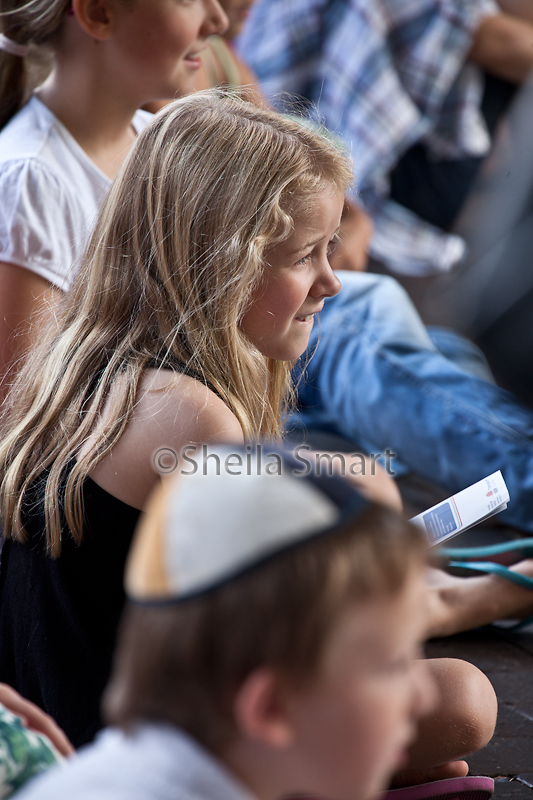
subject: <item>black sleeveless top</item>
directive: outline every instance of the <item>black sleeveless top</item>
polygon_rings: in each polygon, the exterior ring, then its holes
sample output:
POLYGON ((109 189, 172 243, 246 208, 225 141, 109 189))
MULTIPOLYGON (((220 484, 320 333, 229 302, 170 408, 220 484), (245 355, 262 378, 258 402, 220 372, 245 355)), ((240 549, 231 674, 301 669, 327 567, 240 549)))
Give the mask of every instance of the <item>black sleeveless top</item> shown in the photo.
MULTIPOLYGON (((29 537, 24 544, 6 540, 1 554, 0 579, 0 678, 49 713, 63 729, 76 747, 91 741, 102 726, 100 711, 101 696, 109 678, 118 624, 125 601, 123 578, 125 562, 136 524, 141 512, 112 496, 88 477, 83 484, 85 519, 83 542, 77 547, 64 520, 62 527, 62 548, 60 557, 54 560, 47 555, 45 548, 44 484, 46 479, 44 474, 33 487, 24 508, 23 523, 29 537)), ((189 375, 215 391, 202 377, 168 355, 151 360, 146 367, 171 369, 189 375)))
POLYGON ((0 678, 49 713, 65 731, 76 747, 90 741, 102 725, 100 714, 100 699, 109 676, 118 623, 125 600, 123 585, 124 566, 134 530, 141 512, 112 496, 88 478, 83 485, 85 516, 84 537, 80 546, 76 545, 67 527, 63 524, 62 552, 58 559, 52 560, 45 552, 44 479, 35 485, 30 513, 26 513, 23 520, 28 537, 24 544, 5 540, 0 571, 0 678))

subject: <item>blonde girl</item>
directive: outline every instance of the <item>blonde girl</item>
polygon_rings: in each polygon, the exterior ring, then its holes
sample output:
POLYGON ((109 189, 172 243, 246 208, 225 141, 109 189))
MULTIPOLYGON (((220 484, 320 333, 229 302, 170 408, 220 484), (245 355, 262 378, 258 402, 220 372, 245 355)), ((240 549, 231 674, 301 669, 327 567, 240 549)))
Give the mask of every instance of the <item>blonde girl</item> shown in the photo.
POLYGON ((0 0, 0 149, 0 395, 5 393, 15 361, 38 337, 38 328, 29 324, 29 318, 50 315, 60 294, 69 287, 77 264, 110 184, 136 135, 150 117, 138 110, 144 103, 190 90, 208 35, 223 32, 228 20, 216 0, 0 0), (49 60, 49 78, 31 94, 32 62, 46 53, 49 60))
POLYGON ((289 396, 291 363, 305 350, 314 319, 325 298, 337 292, 340 285, 327 260, 339 222, 350 169, 345 157, 320 137, 269 112, 209 94, 180 101, 141 132, 107 198, 80 271, 41 344, 30 357, 12 393, 0 454, 1 485, 0 506, 7 536, 0 579, 0 676, 55 717, 76 745, 92 737, 99 724, 98 700, 107 678, 118 618, 122 604, 122 570, 134 525, 150 491, 160 479, 156 455, 162 448, 179 454, 190 443, 281 437, 282 411, 289 396))

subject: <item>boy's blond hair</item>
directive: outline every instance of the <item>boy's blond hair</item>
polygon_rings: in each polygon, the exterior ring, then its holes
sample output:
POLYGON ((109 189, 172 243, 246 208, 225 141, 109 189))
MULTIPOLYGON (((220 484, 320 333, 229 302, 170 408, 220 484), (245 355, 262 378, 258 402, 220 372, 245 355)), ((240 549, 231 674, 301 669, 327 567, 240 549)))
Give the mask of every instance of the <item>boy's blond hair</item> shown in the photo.
POLYGON ((11 394, 0 452, 0 509, 5 535, 23 541, 22 510, 29 487, 47 469, 45 508, 48 546, 52 557, 61 553, 60 497, 64 497, 65 520, 77 544, 83 537, 82 482, 116 444, 131 417, 143 371, 158 358, 160 364, 176 362, 219 394, 241 424, 245 438, 281 438, 283 411, 291 394, 290 363, 265 358, 238 328, 261 280, 269 248, 291 236, 294 216, 327 185, 344 190, 352 179, 351 165, 343 153, 320 135, 264 109, 213 91, 181 99, 162 111, 140 135, 120 171, 105 202, 83 264, 49 334, 28 359, 11 394), (103 411, 116 376, 124 376, 115 392, 113 411, 101 424, 103 411), (98 425, 95 447, 74 462, 77 453, 98 425))
POLYGON ((304 685, 318 675, 328 636, 344 609, 383 596, 392 598, 401 591, 416 566, 420 567, 426 559, 427 543, 420 531, 404 521, 398 514, 372 503, 356 520, 331 533, 298 544, 208 594, 184 602, 149 605, 129 604, 124 618, 115 663, 114 674, 105 696, 104 708, 108 722, 127 729, 145 720, 165 721, 181 727, 213 752, 220 752, 236 733, 232 711, 235 695, 249 673, 260 666, 273 668, 290 684, 304 685))

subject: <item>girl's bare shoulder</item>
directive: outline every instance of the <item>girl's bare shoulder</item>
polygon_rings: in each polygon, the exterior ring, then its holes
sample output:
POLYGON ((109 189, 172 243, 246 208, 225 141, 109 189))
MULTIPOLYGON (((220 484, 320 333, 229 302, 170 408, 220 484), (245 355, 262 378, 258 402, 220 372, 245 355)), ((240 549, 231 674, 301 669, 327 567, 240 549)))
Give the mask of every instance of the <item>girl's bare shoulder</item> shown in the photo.
POLYGON ((163 369, 148 369, 143 377, 136 406, 131 424, 140 431, 145 428, 163 435, 172 443, 177 445, 193 441, 242 441, 242 430, 236 417, 220 397, 205 384, 185 374, 163 369))
MULTIPOLYGON (((165 369, 148 369, 142 378, 135 407, 124 432, 117 443, 91 473, 90 477, 103 488, 129 505, 142 509, 151 491, 172 465, 178 466, 185 448, 205 443, 225 442, 238 444, 243 442, 243 433, 237 418, 219 397, 205 385, 191 377, 165 369)), ((113 413, 113 396, 108 401, 107 413, 113 413)))

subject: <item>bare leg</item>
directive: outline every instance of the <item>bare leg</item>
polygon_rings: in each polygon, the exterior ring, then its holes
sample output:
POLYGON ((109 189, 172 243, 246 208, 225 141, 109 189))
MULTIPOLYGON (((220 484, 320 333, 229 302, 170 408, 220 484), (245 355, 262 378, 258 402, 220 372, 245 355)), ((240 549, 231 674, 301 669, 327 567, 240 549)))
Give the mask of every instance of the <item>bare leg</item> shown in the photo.
MULTIPOLYGON (((429 600, 429 617, 428 638, 441 637, 468 630, 501 619, 522 619, 533 612, 533 592, 518 586, 496 575, 490 575, 468 578, 460 578, 449 575, 440 569, 430 569, 429 574, 428 590, 429 600)), ((526 559, 513 566, 511 570, 533 577, 533 559, 526 559)))
POLYGON ((432 659, 427 662, 439 691, 440 698, 437 706, 432 713, 421 721, 417 739, 410 749, 410 759, 405 769, 395 777, 392 783, 394 787, 453 777, 462 777, 468 773, 468 765, 462 759, 485 746, 491 739, 496 722, 497 710, 497 700, 491 683, 483 673, 470 663, 456 659, 432 659))

